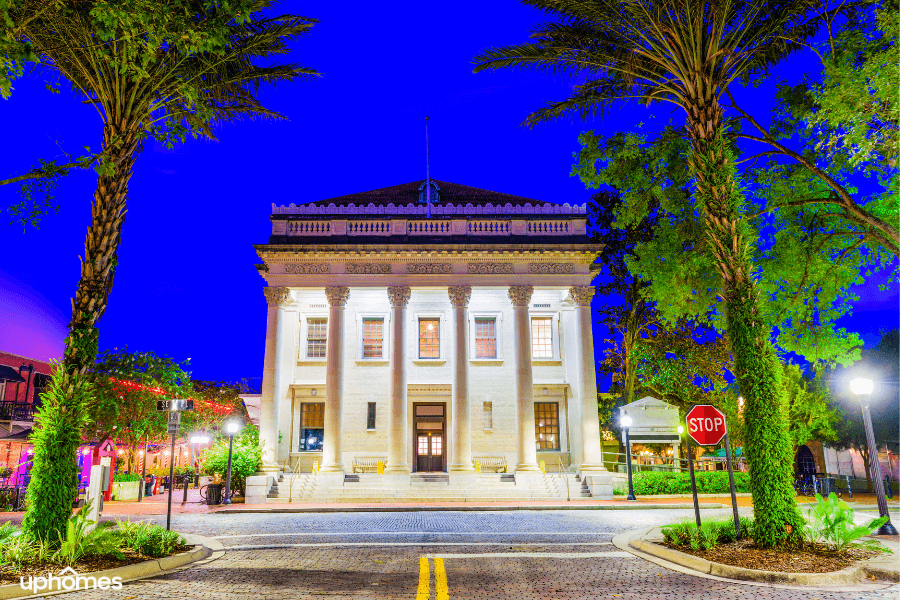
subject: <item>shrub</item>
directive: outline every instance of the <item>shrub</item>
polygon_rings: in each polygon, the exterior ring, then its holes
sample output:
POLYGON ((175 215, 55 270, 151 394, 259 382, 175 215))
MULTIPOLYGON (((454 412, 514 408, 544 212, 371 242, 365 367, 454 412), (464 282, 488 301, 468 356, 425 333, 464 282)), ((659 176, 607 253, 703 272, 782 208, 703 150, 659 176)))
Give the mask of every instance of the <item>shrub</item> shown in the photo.
POLYGON ((177 533, 147 522, 117 521, 119 537, 124 545, 144 555, 156 558, 166 556, 186 546, 184 538, 177 533))
MULTIPOLYGON (((232 477, 231 484, 233 489, 244 489, 245 478, 253 474, 258 470, 262 455, 262 448, 253 432, 248 432, 248 434, 234 439, 232 462, 232 477)), ((217 474, 224 479, 226 475, 229 451, 229 443, 227 439, 221 439, 203 454, 203 472, 210 475, 217 474)))
POLYGON ((85 376, 70 375, 61 365, 57 365, 42 398, 42 404, 35 416, 35 426, 30 439, 34 446, 32 478, 27 490, 26 514, 23 519, 23 530, 40 539, 55 542, 65 535, 67 524, 77 492, 77 450, 82 441, 81 431, 86 419, 86 404, 94 388, 85 376))
POLYGON ((822 541, 833 546, 837 552, 843 552, 850 546, 872 547, 872 549, 882 549, 879 544, 860 543, 852 544, 855 540, 872 534, 887 521, 887 517, 880 517, 871 521, 866 525, 856 526, 854 522, 854 510, 845 502, 837 498, 833 491, 826 500, 820 494, 816 494, 817 503, 808 511, 808 524, 803 531, 808 541, 815 542, 822 541))
MULTIPOLYGON (((665 541, 677 547, 685 548, 710 550, 714 549, 720 544, 732 542, 736 539, 736 533, 733 518, 728 518, 723 520, 706 520, 701 522, 701 526, 699 530, 693 521, 687 521, 663 527, 661 531, 665 541)), ((753 520, 747 517, 739 517, 743 537, 752 536, 753 520)))
MULTIPOLYGON (((690 478, 689 473, 679 472, 638 472, 633 475, 633 486, 636 495, 678 494, 683 493, 691 493, 690 478)), ((696 471, 695 478, 698 493, 715 493, 730 494, 730 485, 727 471, 696 471)), ((734 472, 736 492, 749 492, 749 474, 742 472, 734 472)))
POLYGON ((66 537, 60 540, 60 546, 54 558, 64 564, 72 565, 86 555, 113 555, 120 559, 125 558, 120 549, 122 544, 120 536, 111 529, 112 524, 108 523, 97 524, 87 518, 92 502, 88 502, 81 511, 70 518, 67 524, 66 537), (94 529, 89 528, 96 524, 94 529))
POLYGON ((141 477, 139 473, 123 473, 119 474, 115 474, 113 481, 114 483, 129 482, 140 481, 141 477))

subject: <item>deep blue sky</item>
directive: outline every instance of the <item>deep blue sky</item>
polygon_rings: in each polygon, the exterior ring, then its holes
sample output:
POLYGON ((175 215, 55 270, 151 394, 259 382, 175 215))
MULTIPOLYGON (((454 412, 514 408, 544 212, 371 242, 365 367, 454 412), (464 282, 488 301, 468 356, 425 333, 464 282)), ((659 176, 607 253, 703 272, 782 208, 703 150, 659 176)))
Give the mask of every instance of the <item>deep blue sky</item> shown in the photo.
MULTIPOLYGON (((150 142, 139 157, 131 184, 120 262, 109 309, 101 322, 101 348, 128 346, 192 360, 195 378, 234 380, 261 376, 265 320, 264 283, 252 266, 258 260, 251 245, 267 242, 271 204, 299 203, 403 183, 424 177, 424 116, 430 116, 431 172, 434 178, 548 201, 584 203, 592 193, 568 175, 579 132, 590 128, 607 133, 634 127, 639 122, 663 124, 682 115, 665 106, 622 108, 592 122, 568 120, 528 129, 519 126, 526 115, 546 101, 565 97, 571 81, 528 72, 472 73, 471 57, 487 46, 522 42, 541 14, 512 0, 441 3, 376 3, 282 2, 278 9, 320 19, 307 38, 296 41, 290 59, 321 71, 325 76, 315 81, 286 84, 263 93, 264 104, 291 119, 277 122, 247 121, 218 128, 219 141, 192 140, 172 150, 150 142)), ((0 349, 38 359, 59 358, 77 278, 94 185, 93 172, 82 172, 65 179, 56 192, 61 212, 47 217, 38 231, 9 224, 9 216, 0 216, 0 349)), ((101 145, 101 122, 93 108, 74 99, 72 93, 49 94, 39 73, 17 81, 12 99, 0 102, 5 142, 0 148, 0 179, 24 172, 38 160, 101 145)), ((845 324, 875 342, 878 330, 898 326, 897 286, 885 293, 870 285, 861 290, 862 301, 845 324)), ((737 94, 764 119, 773 103, 771 84, 737 94)), ((782 67, 778 73, 792 80, 808 66, 809 56, 800 55, 782 67)), ((4 208, 17 200, 13 185, 0 188, 0 203, 4 208)))

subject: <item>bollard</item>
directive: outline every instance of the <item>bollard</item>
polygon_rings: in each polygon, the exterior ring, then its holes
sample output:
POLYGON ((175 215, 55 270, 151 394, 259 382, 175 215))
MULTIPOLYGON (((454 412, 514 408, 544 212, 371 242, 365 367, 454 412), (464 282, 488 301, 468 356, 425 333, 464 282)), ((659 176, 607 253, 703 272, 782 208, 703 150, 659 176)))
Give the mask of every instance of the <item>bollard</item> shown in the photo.
POLYGON ((188 484, 189 480, 187 475, 185 475, 184 474, 182 483, 183 485, 183 497, 182 504, 185 504, 187 502, 188 490, 188 484))

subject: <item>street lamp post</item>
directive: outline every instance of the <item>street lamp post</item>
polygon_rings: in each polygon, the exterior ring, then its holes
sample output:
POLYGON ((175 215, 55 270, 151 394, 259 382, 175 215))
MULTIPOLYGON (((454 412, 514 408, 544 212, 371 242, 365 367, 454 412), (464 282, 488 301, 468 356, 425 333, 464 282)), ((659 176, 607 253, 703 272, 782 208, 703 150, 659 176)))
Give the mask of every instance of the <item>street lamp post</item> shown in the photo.
POLYGON ((233 439, 240 427, 239 423, 232 421, 225 425, 226 432, 229 436, 229 454, 227 466, 226 481, 225 494, 222 503, 226 505, 231 503, 230 495, 231 495, 230 487, 231 481, 232 458, 233 446, 233 439))
POLYGON ((887 517, 887 521, 878 530, 878 535, 898 535, 897 531, 890 521, 883 484, 882 477, 874 435, 869 406, 869 399, 873 390, 873 383, 870 379, 856 378, 850 382, 851 391, 855 394, 861 405, 865 431, 870 460, 869 468, 874 480, 877 500, 880 516, 887 517))
POLYGON ((629 429, 633 422, 631 417, 626 414, 620 417, 620 425, 625 431, 626 458, 628 481, 629 493, 626 500, 633 501, 637 501, 633 491, 632 468, 629 429))
POLYGON ((192 451, 194 450, 194 446, 197 446, 195 454, 196 458, 196 462, 195 464, 194 459, 192 456, 192 462, 191 466, 195 469, 194 487, 197 488, 199 480, 199 445, 202 444, 208 443, 210 438, 205 435, 196 435, 191 438, 192 447, 192 451))

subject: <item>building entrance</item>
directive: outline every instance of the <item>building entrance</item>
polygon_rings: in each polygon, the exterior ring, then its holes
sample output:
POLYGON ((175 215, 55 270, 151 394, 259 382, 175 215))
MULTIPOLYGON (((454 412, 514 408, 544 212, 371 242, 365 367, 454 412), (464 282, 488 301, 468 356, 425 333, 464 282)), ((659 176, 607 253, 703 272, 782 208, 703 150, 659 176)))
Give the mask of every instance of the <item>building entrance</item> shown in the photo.
POLYGON ((414 404, 414 427, 415 437, 413 441, 415 456, 414 464, 416 472, 445 472, 446 437, 445 432, 446 421, 444 404, 414 404))

